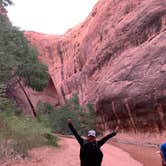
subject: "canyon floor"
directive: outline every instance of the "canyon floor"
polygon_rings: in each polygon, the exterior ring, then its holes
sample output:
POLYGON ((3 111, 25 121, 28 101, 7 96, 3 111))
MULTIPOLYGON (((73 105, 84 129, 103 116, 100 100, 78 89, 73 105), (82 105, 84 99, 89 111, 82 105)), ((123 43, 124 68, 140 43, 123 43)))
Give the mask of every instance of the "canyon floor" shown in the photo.
MULTIPOLYGON (((76 140, 70 137, 66 137, 60 136, 58 145, 59 144, 58 148, 47 147, 37 148, 30 151, 30 157, 27 158, 23 160, 24 159, 17 159, 4 162, 0 164, 2 166, 79 166, 79 146, 76 140)), ((161 165, 161 161, 159 153, 157 153, 158 149, 150 147, 146 147, 137 145, 124 144, 110 141, 112 142, 110 142, 105 144, 102 148, 104 155, 102 166, 150 166, 148 165, 155 166, 159 166, 161 165)))

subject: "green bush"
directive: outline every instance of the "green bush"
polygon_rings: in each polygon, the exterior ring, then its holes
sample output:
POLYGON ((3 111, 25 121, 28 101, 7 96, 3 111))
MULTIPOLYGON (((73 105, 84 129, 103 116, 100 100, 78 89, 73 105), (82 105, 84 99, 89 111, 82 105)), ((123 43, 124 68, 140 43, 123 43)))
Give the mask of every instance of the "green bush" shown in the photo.
POLYGON ((74 94, 71 99, 67 100, 66 101, 64 105, 57 108, 55 108, 47 103, 42 103, 40 102, 38 106, 38 114, 37 116, 39 121, 45 124, 46 126, 51 128, 53 132, 55 132, 63 134, 69 134, 70 132, 67 125, 67 119, 71 118, 75 127, 81 135, 82 134, 86 134, 87 130, 92 129, 92 128, 95 129, 96 119, 94 110, 92 105, 90 104, 85 105, 87 106, 80 106, 78 98, 76 94, 74 94))
MULTIPOLYGON (((30 118, 25 118, 12 115, 13 116, 8 116, 8 115, 4 113, 0 113, 0 142, 5 142, 5 139, 8 143, 7 144, 8 148, 10 145, 10 150, 11 148, 13 152, 17 154, 17 153, 26 155, 29 149, 36 147, 40 147, 41 146, 50 144, 56 146, 56 137, 54 137, 52 136, 49 128, 44 127, 41 123, 37 122, 37 120, 30 118)), ((0 153, 3 151, 1 148, 0 153)), ((3 155, 1 154, 0 154, 1 157, 3 155)))
POLYGON ((12 101, 7 98, 0 97, 0 112, 4 112, 10 116, 11 115, 20 115, 21 114, 21 110, 17 107, 16 106, 12 101))

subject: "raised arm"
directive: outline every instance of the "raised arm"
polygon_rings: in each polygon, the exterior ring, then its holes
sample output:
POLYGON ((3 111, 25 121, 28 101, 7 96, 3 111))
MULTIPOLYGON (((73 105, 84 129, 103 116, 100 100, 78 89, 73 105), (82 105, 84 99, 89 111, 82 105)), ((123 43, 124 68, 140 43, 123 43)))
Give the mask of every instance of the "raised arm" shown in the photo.
POLYGON ((73 126, 72 121, 73 120, 69 119, 68 119, 67 123, 68 121, 68 126, 75 137, 81 146, 83 142, 83 138, 81 138, 81 137, 77 132, 75 128, 73 126))
POLYGON ((108 140, 116 135, 118 131, 119 127, 115 127, 117 128, 114 130, 115 131, 107 135, 98 141, 98 144, 100 148, 107 140, 108 140))

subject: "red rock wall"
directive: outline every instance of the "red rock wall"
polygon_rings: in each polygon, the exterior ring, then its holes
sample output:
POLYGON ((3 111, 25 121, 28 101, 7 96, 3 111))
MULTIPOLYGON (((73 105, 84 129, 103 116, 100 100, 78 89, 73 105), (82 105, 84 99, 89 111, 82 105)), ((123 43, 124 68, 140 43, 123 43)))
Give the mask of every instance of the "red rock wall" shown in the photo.
POLYGON ((59 102, 56 90, 53 83, 51 79, 50 79, 47 87, 41 92, 37 92, 34 90, 25 86, 24 84, 19 78, 15 77, 7 84, 11 84, 10 88, 8 88, 8 96, 15 101, 16 104, 21 108, 22 108, 23 112, 24 115, 31 116, 35 117, 37 114, 36 109, 37 111, 37 106, 39 101, 44 102, 50 103, 51 105, 55 106, 59 105, 59 102))
POLYGON ((40 58, 44 63, 48 65, 50 77, 53 81, 58 97, 60 103, 62 104, 65 98, 69 98, 73 92, 77 92, 81 103, 92 102, 95 106, 96 112, 99 116, 99 120, 100 127, 106 129, 115 127, 118 123, 122 128, 143 131, 147 129, 151 131, 157 131, 165 127, 166 95, 166 5, 166 0, 132 0, 128 1, 124 0, 100 0, 96 5, 85 21, 61 36, 46 35, 33 32, 25 32, 25 35, 34 46, 38 47, 40 58))

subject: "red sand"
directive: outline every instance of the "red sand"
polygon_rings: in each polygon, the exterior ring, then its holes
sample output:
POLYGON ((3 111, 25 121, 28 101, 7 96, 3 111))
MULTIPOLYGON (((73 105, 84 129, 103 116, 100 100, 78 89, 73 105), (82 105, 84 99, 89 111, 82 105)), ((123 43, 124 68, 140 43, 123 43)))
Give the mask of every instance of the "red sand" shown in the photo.
POLYGON ((125 144, 117 143, 113 143, 113 145, 122 149, 129 153, 133 158, 140 162, 145 166, 161 166, 161 158, 159 152, 158 154, 159 150, 160 149, 148 147, 135 145, 125 144))
MULTIPOLYGON (((3 166, 52 166, 79 166, 79 145, 75 139, 63 137, 60 137, 59 145, 61 145, 57 148, 45 147, 34 149, 30 152, 31 159, 9 161, 6 163, 0 165, 3 166)), ((130 156, 129 153, 126 152, 117 147, 113 146, 108 143, 106 143, 102 148, 104 155, 102 166, 142 166, 142 164, 137 161, 130 156)))

